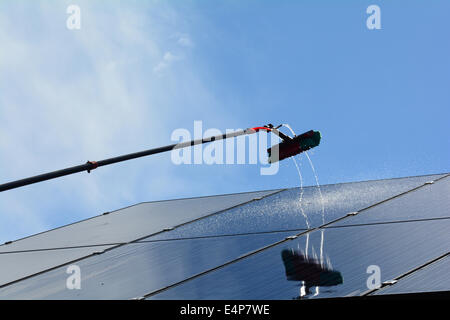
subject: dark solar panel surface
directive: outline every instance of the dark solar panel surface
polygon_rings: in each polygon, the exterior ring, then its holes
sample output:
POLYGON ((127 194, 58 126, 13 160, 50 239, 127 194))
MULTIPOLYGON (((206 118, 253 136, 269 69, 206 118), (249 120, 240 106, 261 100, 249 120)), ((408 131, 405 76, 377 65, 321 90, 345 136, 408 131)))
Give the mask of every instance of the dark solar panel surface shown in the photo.
POLYGON ((108 214, 98 216, 46 232, 15 241, 9 245, 0 245, 0 286, 10 282, 80 258, 98 250, 89 246, 103 246, 111 248, 118 244, 130 242, 181 224, 189 222, 221 211, 268 195, 278 191, 277 190, 215 196, 143 203, 115 211, 108 214), (75 248, 70 250, 54 251, 55 248, 75 248), (30 251, 41 250, 30 254, 30 251), (10 255, 6 252, 15 252, 10 255))
MULTIPOLYGON (((364 294, 368 289, 368 266, 379 266, 381 282, 387 281, 450 251, 449 178, 442 175, 425 176, 321 186, 321 196, 316 187, 239 194, 148 203, 130 207, 21 240, 7 246, 0 246, 0 268, 5 276, 0 276, 0 299, 127 299, 145 296, 149 299, 279 299, 332 297, 364 294), (67 266, 74 258, 82 273, 82 290, 69 290, 65 288, 67 266), (70 247, 81 245, 85 247, 51 250, 50 247, 70 247), (25 276, 29 278, 4 286, 8 282, 20 279, 25 276), (286 237, 299 234, 294 240, 283 241, 286 237), (98 256, 91 253, 104 249, 109 249, 98 256), (359 211, 355 217, 346 214, 359 211)), ((420 272, 416 271, 390 287, 377 290, 376 294, 386 293, 420 272)), ((434 291, 432 281, 427 290, 434 291)))
POLYGON ((391 294, 398 294, 424 292, 445 291, 450 291, 450 255, 446 256, 446 257, 419 270, 400 280, 393 285, 384 288, 375 293, 376 295, 391 294))
POLYGON ((426 182, 439 178, 440 175, 418 177, 339 184, 321 186, 324 208, 324 217, 322 217, 322 201, 317 187, 308 187, 303 189, 303 197, 300 203, 300 196, 302 192, 299 188, 289 189, 244 206, 240 206, 219 215, 215 215, 201 220, 193 224, 186 225, 167 233, 156 235, 151 239, 165 239, 252 232, 260 232, 276 230, 287 230, 309 228, 313 228, 342 217, 350 212, 359 210, 422 185, 426 182), (308 224, 303 216, 307 216, 308 224))
POLYGON ((359 215, 336 223, 335 226, 340 226, 354 224, 362 224, 397 221, 447 217, 450 216, 450 177, 438 180, 432 184, 426 185, 418 189, 408 193, 397 199, 383 203, 372 209, 368 215, 365 211, 359 215))
MULTIPOLYGON (((381 282, 389 280, 450 250, 450 220, 438 221, 414 222, 407 223, 336 228, 314 231, 309 238, 309 255, 314 250, 319 260, 322 231, 324 239, 323 254, 324 260, 331 262, 331 269, 341 273, 343 282, 334 286, 312 286, 311 293, 307 298, 324 297, 335 297, 359 295, 369 290, 367 282, 370 275, 367 271, 368 267, 374 265, 380 267, 381 282)), ((188 296, 194 299, 292 299, 300 296, 300 281, 291 281, 287 279, 281 254, 284 249, 306 251, 306 236, 302 236, 298 239, 284 243, 193 280, 150 297, 152 299, 182 299, 188 296)))
POLYGON ((158 242, 132 243, 80 261, 75 264, 80 267, 81 275, 82 290, 67 290, 65 285, 68 274, 66 274, 67 266, 61 267, 26 280, 0 289, 0 299, 12 299, 17 298, 30 299, 38 296, 42 299, 93 299, 97 298, 108 299, 128 299, 142 296, 149 291, 156 290, 187 278, 238 257, 246 253, 282 239, 290 234, 285 232, 245 236, 224 237, 218 238, 186 240, 177 240, 158 242))

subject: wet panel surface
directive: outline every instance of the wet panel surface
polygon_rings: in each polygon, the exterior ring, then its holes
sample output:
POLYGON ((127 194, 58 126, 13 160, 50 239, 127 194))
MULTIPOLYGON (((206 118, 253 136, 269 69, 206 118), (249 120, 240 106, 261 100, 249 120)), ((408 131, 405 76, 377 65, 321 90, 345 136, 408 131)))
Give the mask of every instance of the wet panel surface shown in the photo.
POLYGON ((364 211, 357 215, 345 220, 333 224, 333 226, 337 226, 385 222, 420 219, 424 219, 450 217, 450 177, 445 177, 432 184, 424 186, 416 190, 397 198, 372 208, 368 211, 364 211))
POLYGON ((319 192, 316 187, 304 187, 301 205, 300 200, 301 190, 297 188, 291 189, 272 195, 261 200, 250 203, 178 228, 172 231, 154 236, 148 239, 166 239, 192 237, 210 235, 232 234, 241 233, 299 229, 316 227, 333 220, 345 216, 348 212, 356 211, 424 184, 425 182, 435 179, 442 175, 433 175, 417 177, 340 184, 320 186, 324 202, 324 214, 322 218, 322 204, 319 192), (308 222, 306 222, 305 215, 307 216, 308 222))

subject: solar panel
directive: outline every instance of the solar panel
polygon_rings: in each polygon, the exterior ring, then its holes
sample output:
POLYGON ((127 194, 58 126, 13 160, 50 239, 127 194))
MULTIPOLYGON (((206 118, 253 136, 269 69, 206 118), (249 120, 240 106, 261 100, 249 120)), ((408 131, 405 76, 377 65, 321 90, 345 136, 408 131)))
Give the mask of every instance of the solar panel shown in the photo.
POLYGON ((346 225, 398 221, 404 220, 425 219, 450 217, 450 177, 447 176, 431 184, 427 184, 420 188, 390 201, 381 204, 373 208, 369 211, 365 211, 351 218, 336 223, 334 226, 342 226, 346 225))
POLYGON ((253 202, 201 220, 193 224, 185 225, 167 233, 156 235, 151 239, 165 239, 212 235, 259 232, 278 230, 287 230, 313 228, 342 217, 351 212, 356 211, 422 185, 426 182, 441 177, 442 175, 425 176, 385 180, 359 182, 320 186, 324 202, 324 216, 322 220, 322 203, 319 191, 316 187, 310 187, 304 188, 301 204, 299 199, 302 192, 299 188, 290 189, 267 197, 259 201, 253 202), (308 225, 304 216, 308 217, 308 225))
POLYGON ((76 262, 81 272, 81 290, 68 290, 65 285, 68 275, 66 271, 67 265, 0 289, 0 299, 29 299, 38 297, 44 299, 129 299, 141 296, 150 291, 157 290, 234 259, 246 253, 285 238, 290 232, 257 235, 225 237, 204 239, 163 241, 128 244, 95 256, 76 262))
POLYGON ((450 226, 448 180, 442 174, 417 177, 327 185, 320 188, 312 187, 289 189, 146 203, 133 206, 0 246, 0 298, 15 299, 43 298, 56 299, 126 299, 144 296, 151 299, 266 299, 316 298, 363 294, 367 291, 368 267, 375 266, 380 268, 382 282, 389 280, 449 251, 450 226), (73 261, 81 268, 83 290, 68 290, 65 286, 67 265, 73 261), (306 234, 284 241, 287 237, 300 233, 306 234), (314 229, 337 219, 342 219, 319 229, 314 229), (25 277, 29 277, 6 286, 2 285, 25 277), (347 214, 355 211, 362 211, 357 216, 347 214), (91 255, 96 251, 106 250, 103 254, 91 255), (431 180, 437 180, 432 184, 424 184, 431 180))
MULTIPOLYGON (((318 286, 317 281, 303 286, 303 282, 299 280, 301 276, 288 279, 287 268, 282 257, 284 250, 306 255, 307 239, 305 235, 295 240, 286 242, 177 286, 155 295, 149 296, 149 299, 224 299, 280 299, 317 298, 359 295, 369 290, 367 283, 371 274, 366 273, 369 267, 374 266, 380 268, 380 282, 389 280, 450 250, 450 220, 438 221, 412 222, 336 228, 317 230, 310 234, 308 241, 308 259, 311 263, 320 261, 321 244, 323 231, 323 259, 330 262, 324 264, 324 269, 338 272, 342 278, 341 284, 336 278, 335 285, 318 286)), ((315 272, 316 276, 320 277, 322 272, 315 272)))
POLYGON ((448 255, 440 260, 421 269, 398 281, 398 282, 391 286, 381 289, 375 293, 376 295, 395 294, 425 292, 446 291, 450 290, 450 256, 448 255))
POLYGON ((60 251, 63 253, 41 251, 48 249, 102 245, 110 248, 117 244, 129 242, 170 228, 220 211, 256 199, 269 195, 278 190, 216 196, 143 203, 132 206, 69 225, 15 241, 10 244, 0 246, 0 286, 6 283, 79 258, 84 251, 88 255, 93 249, 68 250, 60 251), (33 254, 23 253, 5 254, 5 252, 30 251, 28 250, 42 250, 33 254), (5 266, 10 265, 21 264, 14 270, 10 270, 5 266))
POLYGON ((108 246, 93 246, 95 247, 76 248, 55 250, 37 251, 13 253, 0 253, 0 286, 36 273, 49 269, 67 262, 81 258, 106 249, 108 246))

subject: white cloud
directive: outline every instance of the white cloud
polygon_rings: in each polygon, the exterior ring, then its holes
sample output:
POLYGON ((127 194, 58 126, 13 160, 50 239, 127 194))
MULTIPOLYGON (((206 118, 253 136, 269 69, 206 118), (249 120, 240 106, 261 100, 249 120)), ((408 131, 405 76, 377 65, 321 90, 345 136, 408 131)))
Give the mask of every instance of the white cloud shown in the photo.
MULTIPOLYGON (((72 31, 65 29, 65 21, 57 15, 65 14, 64 4, 56 6, 38 2, 32 10, 20 10, 11 5, 11 11, 0 13, 0 42, 5 50, 0 50, 0 143, 0 181, 9 181, 94 160, 98 160, 169 143, 173 119, 192 115, 196 110, 188 105, 207 106, 211 108, 217 103, 189 64, 183 52, 172 51, 170 36, 176 32, 176 12, 165 4, 158 4, 145 8, 110 6, 106 15, 102 6, 96 7, 89 2, 80 1, 82 20, 81 30, 72 31), (164 80, 154 74, 155 65, 165 72, 164 80), (184 60, 182 71, 167 67, 184 60), (176 87, 175 92, 167 89, 176 87)), ((172 174, 173 167, 167 156, 133 161, 126 164, 100 168, 89 174, 80 174, 1 193, 0 210, 0 241, 17 238, 141 201, 174 197, 186 182, 172 174), (178 188, 174 188, 172 181, 177 181, 178 188)))
POLYGON ((180 34, 182 35, 179 35, 177 42, 180 46, 189 47, 193 47, 194 45, 194 44, 191 39, 189 35, 185 34, 180 34))
POLYGON ((180 57, 178 57, 174 55, 170 52, 166 52, 164 55, 163 60, 167 62, 171 62, 175 61, 180 60, 180 57))
POLYGON ((158 63, 153 69, 155 73, 158 73, 167 68, 174 62, 177 61, 182 60, 182 57, 180 56, 176 56, 170 52, 166 52, 163 57, 161 62, 158 63))
MULTIPOLYGON (((170 51, 166 51, 162 57, 161 61, 153 68, 154 73, 159 74, 164 70, 170 67, 174 62, 179 61, 184 59, 184 52, 177 48, 178 53, 176 54, 170 51)), ((177 33, 169 37, 171 41, 175 40, 178 46, 185 48, 185 49, 192 48, 194 45, 189 35, 181 33, 177 33)))

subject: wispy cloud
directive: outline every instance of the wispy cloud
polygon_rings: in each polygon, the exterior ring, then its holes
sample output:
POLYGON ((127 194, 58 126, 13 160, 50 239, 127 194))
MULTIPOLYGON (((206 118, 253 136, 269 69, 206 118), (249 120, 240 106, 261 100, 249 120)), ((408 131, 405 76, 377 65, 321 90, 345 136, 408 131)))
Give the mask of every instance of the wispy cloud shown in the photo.
POLYGON ((179 33, 177 43, 181 46, 188 47, 192 47, 195 45, 188 34, 180 34, 179 33))
POLYGON ((158 73, 167 68, 174 62, 177 61, 182 60, 182 57, 180 56, 176 56, 169 51, 163 55, 162 61, 157 64, 154 69, 153 69, 155 73, 158 73))
MULTIPOLYGON (((82 19, 81 30, 69 30, 65 28, 65 9, 63 4, 34 3, 34 10, 25 10, 11 3, 6 12, 0 13, 0 41, 5 49, 0 51, 0 181, 4 182, 93 160, 97 160, 170 142, 171 119, 191 114, 193 109, 179 107, 181 100, 184 104, 213 105, 214 101, 207 89, 190 68, 185 51, 193 45, 188 35, 177 30, 177 13, 166 4, 153 4, 145 7, 109 6, 105 15, 103 6, 95 6, 89 1, 80 1, 82 19), (166 88, 179 85, 181 89, 174 93, 166 88), (163 80, 156 73, 163 71, 165 75, 163 80), (174 34, 183 34, 174 40, 170 36, 174 34), (182 60, 179 71, 174 68, 182 60)), ((173 165, 162 158, 155 157, 148 166, 148 160, 135 160, 133 164, 102 168, 90 174, 81 174, 6 192, 0 194, 0 241, 13 239, 141 201, 173 196, 185 182, 172 173, 173 165)))
POLYGON ((176 54, 171 51, 166 51, 162 57, 161 61, 154 67, 153 71, 158 74, 159 74, 164 70, 168 68, 177 61, 180 61, 184 59, 186 51, 185 50, 192 48, 194 45, 189 35, 184 33, 178 33, 168 38, 170 46, 174 40, 178 46, 174 46, 173 50, 177 52, 176 54))

